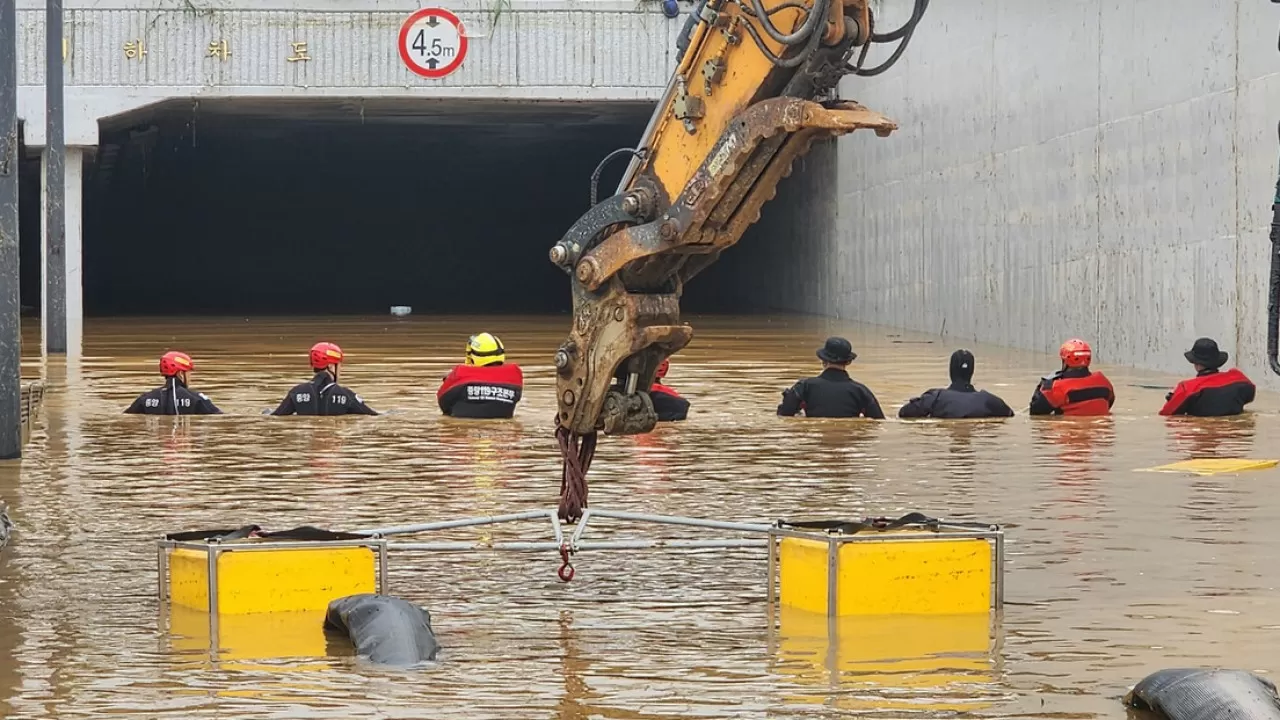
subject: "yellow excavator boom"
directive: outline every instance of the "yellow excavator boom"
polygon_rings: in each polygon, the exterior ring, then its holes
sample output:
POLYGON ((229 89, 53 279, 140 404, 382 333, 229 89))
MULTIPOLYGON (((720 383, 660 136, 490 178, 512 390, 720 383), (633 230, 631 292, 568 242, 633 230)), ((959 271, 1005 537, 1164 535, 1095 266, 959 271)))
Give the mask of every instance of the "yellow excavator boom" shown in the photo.
POLYGON ((930 0, 916 0, 911 19, 898 30, 877 35, 869 0, 702 0, 688 19, 678 42, 679 63, 637 149, 624 149, 633 156, 616 194, 594 204, 550 250, 550 260, 570 275, 573 301, 572 328, 554 356, 557 373, 557 434, 564 460, 560 516, 576 522, 586 504, 586 473, 594 453, 597 434, 649 433, 657 422, 648 392, 660 362, 689 344, 693 329, 680 321, 679 300, 685 283, 738 241, 812 142, 866 128, 886 137, 897 127, 891 120, 858 104, 831 99, 839 80, 846 75, 879 75, 901 56, 930 0), (870 69, 861 67, 871 44, 898 41, 898 48, 882 66, 870 69), (849 60, 861 48, 856 65, 849 60))

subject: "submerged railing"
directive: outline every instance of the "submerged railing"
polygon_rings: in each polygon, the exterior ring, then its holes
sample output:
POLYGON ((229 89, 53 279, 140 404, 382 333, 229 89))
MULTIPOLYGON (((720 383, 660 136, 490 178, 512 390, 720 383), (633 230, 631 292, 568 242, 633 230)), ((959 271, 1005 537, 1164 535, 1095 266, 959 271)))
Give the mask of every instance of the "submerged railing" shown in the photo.
POLYGON ((34 382, 22 385, 20 393, 20 422, 24 439, 29 435, 31 424, 38 412, 43 399, 44 387, 42 383, 34 382))

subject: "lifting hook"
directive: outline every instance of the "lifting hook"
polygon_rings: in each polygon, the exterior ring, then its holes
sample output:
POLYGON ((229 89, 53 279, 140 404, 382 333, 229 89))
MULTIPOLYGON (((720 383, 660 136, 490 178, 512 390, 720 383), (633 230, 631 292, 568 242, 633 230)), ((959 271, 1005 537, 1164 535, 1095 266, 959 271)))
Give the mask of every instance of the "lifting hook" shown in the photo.
POLYGON ((559 579, 563 582, 569 582, 573 579, 575 572, 570 560, 570 556, 572 552, 570 545, 567 541, 560 546, 560 554, 563 562, 557 572, 559 579))

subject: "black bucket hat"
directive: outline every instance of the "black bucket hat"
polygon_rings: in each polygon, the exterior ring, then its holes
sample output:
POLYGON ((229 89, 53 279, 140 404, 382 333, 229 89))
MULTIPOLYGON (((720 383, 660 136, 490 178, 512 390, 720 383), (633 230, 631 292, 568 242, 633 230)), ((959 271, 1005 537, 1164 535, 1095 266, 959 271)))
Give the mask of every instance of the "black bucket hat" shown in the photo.
POLYGON ((1220 351, 1216 342, 1210 338, 1200 338, 1195 341, 1191 350, 1185 352, 1184 356, 1189 362, 1209 368, 1219 368, 1228 361, 1228 352, 1220 351))
POLYGON ((851 343, 846 339, 839 337, 830 337, 825 342, 824 347, 816 351, 817 357, 826 362, 841 364, 851 363, 858 356, 852 349, 851 343))

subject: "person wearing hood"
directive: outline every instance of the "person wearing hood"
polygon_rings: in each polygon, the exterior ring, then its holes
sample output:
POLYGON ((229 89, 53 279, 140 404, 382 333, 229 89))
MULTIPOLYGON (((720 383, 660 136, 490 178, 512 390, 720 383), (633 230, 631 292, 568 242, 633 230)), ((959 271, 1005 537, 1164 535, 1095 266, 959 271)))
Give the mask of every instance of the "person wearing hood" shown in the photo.
POLYGON ((1244 412, 1244 406, 1254 401, 1257 387, 1236 367, 1222 372, 1221 368, 1228 360, 1228 353, 1219 349, 1216 341, 1210 338, 1198 338, 1192 348, 1184 353, 1184 357, 1192 364, 1197 376, 1179 383, 1166 397, 1166 402, 1158 413, 1163 416, 1181 415, 1200 416, 1225 416, 1238 415, 1244 412))
POLYGON ((359 395, 338 383, 339 367, 345 357, 341 348, 333 343, 321 342, 314 345, 309 352, 310 365, 315 375, 310 381, 299 384, 290 389, 278 407, 271 414, 275 416, 293 415, 314 416, 329 416, 353 414, 366 415, 379 415, 376 411, 369 407, 359 395))
POLYGON ((192 391, 188 387, 189 372, 194 370, 193 360, 186 353, 175 351, 164 353, 159 363, 160 374, 165 378, 165 385, 140 395, 124 412, 128 414, 167 415, 210 415, 222 413, 205 394, 192 391))
POLYGON ((1001 398, 984 390, 976 390, 971 381, 974 373, 975 358, 970 351, 961 349, 954 352, 950 359, 950 375, 951 383, 949 387, 929 389, 918 397, 912 398, 899 411, 899 418, 926 418, 959 419, 1012 417, 1015 413, 1001 398))
POLYGON ((864 417, 872 419, 884 419, 884 414, 875 396, 870 389, 850 377, 847 368, 857 356, 848 340, 840 337, 831 337, 825 342, 824 347, 816 351, 816 356, 822 361, 823 369, 820 375, 799 381, 782 393, 783 399, 777 410, 778 416, 793 416, 802 410, 807 418, 845 418, 864 417))

